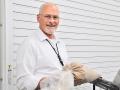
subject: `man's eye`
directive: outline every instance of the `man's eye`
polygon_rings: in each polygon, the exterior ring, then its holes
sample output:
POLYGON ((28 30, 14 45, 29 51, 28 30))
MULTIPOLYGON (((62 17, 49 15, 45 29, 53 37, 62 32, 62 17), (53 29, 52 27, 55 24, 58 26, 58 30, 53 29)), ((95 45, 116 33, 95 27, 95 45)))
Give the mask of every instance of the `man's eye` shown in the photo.
POLYGON ((53 16, 49 15, 47 15, 43 16, 47 19, 49 19, 53 18, 55 20, 59 18, 58 16, 54 15, 53 16))
POLYGON ((51 17, 52 16, 48 15, 44 17, 50 19, 51 17))
POLYGON ((56 16, 53 16, 54 19, 58 19, 60 17, 56 16))

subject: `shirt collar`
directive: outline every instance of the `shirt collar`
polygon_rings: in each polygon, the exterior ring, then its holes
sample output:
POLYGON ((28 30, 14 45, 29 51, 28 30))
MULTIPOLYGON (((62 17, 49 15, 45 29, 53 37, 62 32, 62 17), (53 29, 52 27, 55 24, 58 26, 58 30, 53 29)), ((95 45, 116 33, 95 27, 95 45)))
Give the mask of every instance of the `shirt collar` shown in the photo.
MULTIPOLYGON (((46 40, 46 39, 50 40, 49 39, 41 30, 36 30, 35 33, 38 38, 41 42, 46 40)), ((56 35, 56 33, 54 33, 56 41, 57 41, 58 44, 60 41, 56 35)))

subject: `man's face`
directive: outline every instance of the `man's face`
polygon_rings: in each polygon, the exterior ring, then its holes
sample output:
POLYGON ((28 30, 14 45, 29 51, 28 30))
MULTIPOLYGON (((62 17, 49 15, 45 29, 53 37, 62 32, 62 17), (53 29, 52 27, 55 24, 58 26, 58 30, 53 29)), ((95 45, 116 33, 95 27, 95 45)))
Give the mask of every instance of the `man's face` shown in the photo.
POLYGON ((56 30, 56 29, 59 24, 59 11, 57 7, 56 6, 48 5, 46 6, 44 6, 40 13, 40 14, 37 15, 37 20, 39 24, 41 30, 47 35, 53 35, 56 30))

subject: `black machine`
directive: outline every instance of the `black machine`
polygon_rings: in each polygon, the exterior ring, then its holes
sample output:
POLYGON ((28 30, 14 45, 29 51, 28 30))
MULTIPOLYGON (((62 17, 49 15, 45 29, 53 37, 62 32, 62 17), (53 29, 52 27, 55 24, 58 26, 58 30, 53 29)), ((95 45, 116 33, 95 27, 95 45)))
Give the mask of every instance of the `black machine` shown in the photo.
POLYGON ((97 86, 105 90, 120 90, 119 87, 118 87, 114 84, 112 82, 105 80, 101 78, 96 79, 95 81, 91 82, 93 85, 93 90, 95 90, 96 85, 97 86))

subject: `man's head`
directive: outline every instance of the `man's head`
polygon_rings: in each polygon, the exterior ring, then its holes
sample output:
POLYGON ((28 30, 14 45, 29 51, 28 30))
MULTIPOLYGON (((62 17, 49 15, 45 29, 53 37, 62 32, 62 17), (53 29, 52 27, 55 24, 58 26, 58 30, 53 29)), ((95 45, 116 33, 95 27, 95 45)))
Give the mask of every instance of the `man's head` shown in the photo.
POLYGON ((59 24, 59 10, 57 6, 55 4, 51 3, 46 3, 42 5, 40 9, 39 14, 37 16, 37 20, 39 24, 40 29, 42 30, 44 34, 46 34, 49 38, 53 38, 54 34, 55 30, 56 32, 57 27, 59 24))

